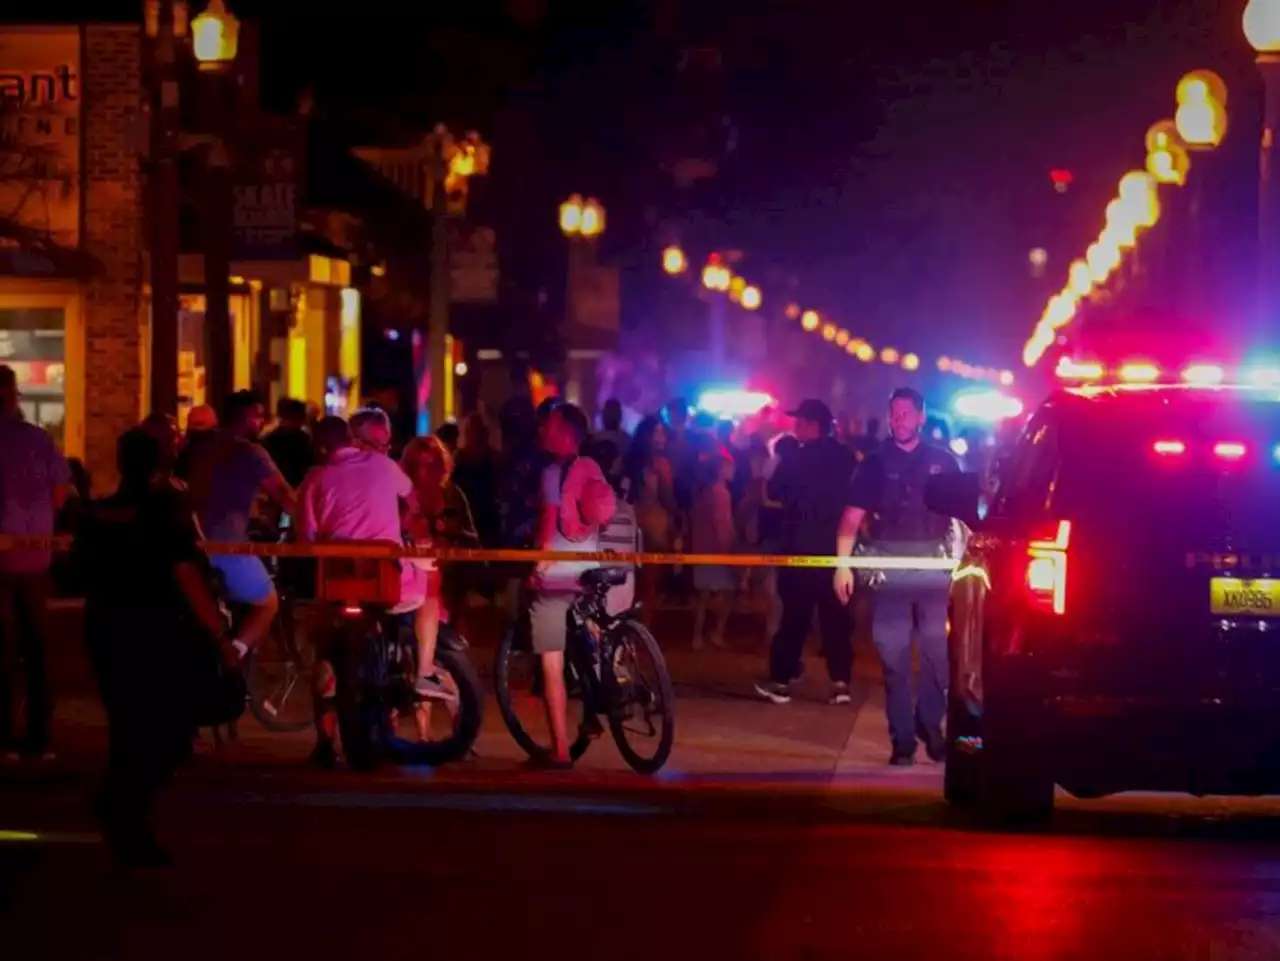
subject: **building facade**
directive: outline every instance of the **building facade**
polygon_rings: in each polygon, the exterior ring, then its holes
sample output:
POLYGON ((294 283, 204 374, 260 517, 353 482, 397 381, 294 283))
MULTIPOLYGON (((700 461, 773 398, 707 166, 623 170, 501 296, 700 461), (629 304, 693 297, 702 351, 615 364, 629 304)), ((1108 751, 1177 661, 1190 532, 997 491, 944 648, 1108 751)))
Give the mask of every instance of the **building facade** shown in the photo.
MULTIPOLYGON (((25 417, 48 428, 69 456, 83 459, 100 490, 114 477, 115 439, 147 413, 150 366, 146 162, 149 100, 144 61, 146 39, 141 24, 83 24, 68 26, 0 26, 0 123, 5 127, 0 168, 0 361, 17 370, 25 417)), ((231 256, 230 265, 233 387, 259 387, 275 400, 288 395, 340 413, 360 397, 360 293, 352 286, 350 264, 338 252, 312 253, 300 241, 304 216, 298 189, 267 191, 267 181, 281 182, 280 163, 265 172, 258 156, 236 156, 227 249, 244 250, 243 239, 257 242, 253 258, 231 256), (275 225, 280 244, 263 250, 263 218, 275 225), (289 210, 264 211, 266 198, 288 198, 289 210)), ((182 307, 179 319, 179 414, 204 400, 205 257, 196 249, 181 256, 182 307)))

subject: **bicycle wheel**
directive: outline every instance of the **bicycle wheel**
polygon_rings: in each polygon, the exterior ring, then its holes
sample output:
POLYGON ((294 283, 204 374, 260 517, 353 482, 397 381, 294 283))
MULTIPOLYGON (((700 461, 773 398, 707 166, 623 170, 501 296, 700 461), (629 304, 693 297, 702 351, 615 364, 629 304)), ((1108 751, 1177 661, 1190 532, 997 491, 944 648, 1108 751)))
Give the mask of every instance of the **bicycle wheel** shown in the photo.
POLYGON ((612 666, 602 666, 602 681, 609 710, 609 724, 614 741, 627 764, 637 773, 652 774, 660 770, 669 758, 674 740, 674 691, 663 655, 656 641, 646 628, 637 621, 626 620, 614 628, 612 666), (641 738, 651 742, 646 750, 641 738), (647 660, 649 671, 641 670, 647 660), (660 732, 654 721, 662 723, 660 732))
POLYGON ((267 637, 248 654, 242 668, 249 692, 248 707, 257 721, 272 732, 294 732, 306 729, 314 723, 312 682, 316 651, 308 638, 299 643, 294 617, 282 609, 267 637))
MULTIPOLYGON (((542 692, 540 660, 513 626, 505 633, 497 649, 494 672, 495 696, 505 725, 520 748, 534 761, 545 761, 551 757, 552 743, 542 692)), ((591 740, 590 732, 582 722, 586 715, 581 700, 571 697, 568 701, 568 728, 570 732, 577 731, 577 735, 570 745, 570 757, 575 761, 586 752, 591 740)))
POLYGON ((454 700, 448 703, 422 702, 403 709, 392 709, 383 749, 392 761, 403 764, 436 766, 465 758, 474 747, 483 723, 483 685, 466 652, 441 647, 436 651, 435 666, 444 686, 453 694, 454 700))

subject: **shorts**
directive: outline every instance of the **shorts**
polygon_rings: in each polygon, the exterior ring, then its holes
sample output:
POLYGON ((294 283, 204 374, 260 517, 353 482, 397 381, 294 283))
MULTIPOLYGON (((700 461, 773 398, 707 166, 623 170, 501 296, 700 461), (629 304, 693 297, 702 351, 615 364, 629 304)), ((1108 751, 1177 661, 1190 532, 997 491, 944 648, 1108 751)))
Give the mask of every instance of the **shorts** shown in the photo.
POLYGON ((265 604, 276 589, 262 559, 252 556, 228 555, 213 554, 210 558, 211 564, 221 575, 226 596, 233 603, 257 606, 265 604))
POLYGON ((737 569, 732 567, 716 565, 699 565, 693 567, 693 579, 695 591, 701 592, 735 592, 738 582, 737 569))
POLYGON ((567 645, 568 623, 569 612, 576 595, 572 593, 559 593, 547 592, 537 594, 532 598, 529 609, 531 646, 534 652, 540 654, 565 651, 567 645))

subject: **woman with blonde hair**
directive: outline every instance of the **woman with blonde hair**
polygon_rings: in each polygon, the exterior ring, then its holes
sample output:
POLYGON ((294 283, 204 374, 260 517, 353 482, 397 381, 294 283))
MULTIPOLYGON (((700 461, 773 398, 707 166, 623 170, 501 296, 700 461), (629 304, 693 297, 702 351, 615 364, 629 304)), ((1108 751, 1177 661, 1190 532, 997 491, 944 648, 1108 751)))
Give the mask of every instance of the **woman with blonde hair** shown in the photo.
MULTIPOLYGON (((401 455, 401 466, 414 484, 417 510, 408 520, 407 528, 417 543, 448 547, 478 547, 479 541, 469 504, 461 489, 452 482, 453 458, 445 444, 436 436, 412 438, 401 455)), ((442 569, 430 561, 424 561, 429 573, 428 602, 437 606, 436 625, 441 604, 456 630, 465 608, 467 581, 463 567, 456 565, 442 569)))

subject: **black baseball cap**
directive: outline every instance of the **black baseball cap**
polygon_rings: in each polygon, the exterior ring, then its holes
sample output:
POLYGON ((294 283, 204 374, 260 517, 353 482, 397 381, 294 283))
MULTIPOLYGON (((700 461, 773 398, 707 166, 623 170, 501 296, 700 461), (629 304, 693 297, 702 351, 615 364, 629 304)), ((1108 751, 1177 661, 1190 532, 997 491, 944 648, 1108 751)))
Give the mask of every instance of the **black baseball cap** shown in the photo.
POLYGON ((816 423, 824 427, 830 427, 834 419, 833 415, 828 406, 820 400, 810 398, 802 401, 795 410, 787 411, 787 415, 796 419, 816 423))

